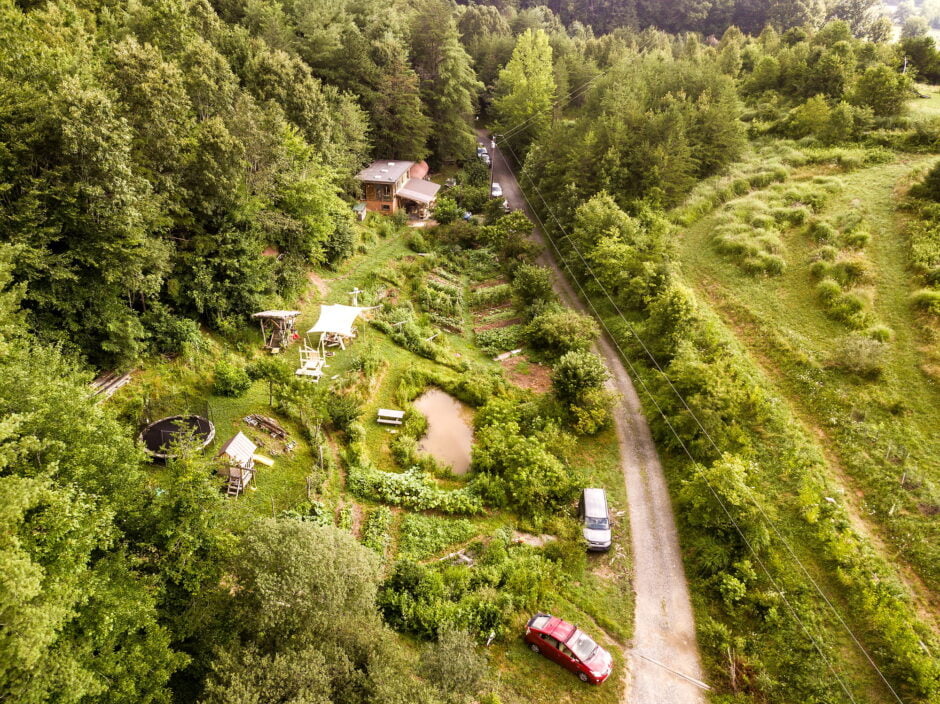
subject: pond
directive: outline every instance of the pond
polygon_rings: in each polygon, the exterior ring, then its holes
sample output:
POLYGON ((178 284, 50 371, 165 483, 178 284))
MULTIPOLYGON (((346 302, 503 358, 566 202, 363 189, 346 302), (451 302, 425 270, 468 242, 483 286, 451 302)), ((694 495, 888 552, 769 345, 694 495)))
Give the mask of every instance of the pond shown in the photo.
POLYGON ((419 444, 419 449, 429 454, 442 463, 451 467, 453 472, 458 475, 465 474, 470 467, 473 434, 470 422, 471 412, 469 408, 453 397, 439 389, 431 388, 425 392, 414 401, 414 406, 428 419, 428 432, 419 444))

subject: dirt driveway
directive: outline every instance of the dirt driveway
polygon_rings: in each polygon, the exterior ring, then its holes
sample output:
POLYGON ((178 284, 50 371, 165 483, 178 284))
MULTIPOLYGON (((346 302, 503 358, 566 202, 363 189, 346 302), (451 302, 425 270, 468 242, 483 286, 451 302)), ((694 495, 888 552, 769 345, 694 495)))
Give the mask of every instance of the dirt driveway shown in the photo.
MULTIPOLYGON (((622 701, 632 704, 701 704, 704 700, 702 688, 694 683, 702 678, 688 587, 681 558, 671 501, 663 471, 633 383, 611 340, 605 335, 598 340, 597 351, 604 358, 611 373, 610 388, 620 395, 622 402, 614 415, 627 494, 635 578, 635 626, 633 643, 625 653, 630 668, 622 701)), ((505 157, 497 148, 493 153, 493 180, 500 183, 505 197, 513 208, 524 210, 533 221, 537 221, 505 157)), ((533 237, 546 248, 538 263, 553 269, 555 289, 568 305, 584 313, 590 312, 560 268, 551 247, 537 228, 533 237)), ((491 145, 482 130, 477 134, 488 149, 491 145)))

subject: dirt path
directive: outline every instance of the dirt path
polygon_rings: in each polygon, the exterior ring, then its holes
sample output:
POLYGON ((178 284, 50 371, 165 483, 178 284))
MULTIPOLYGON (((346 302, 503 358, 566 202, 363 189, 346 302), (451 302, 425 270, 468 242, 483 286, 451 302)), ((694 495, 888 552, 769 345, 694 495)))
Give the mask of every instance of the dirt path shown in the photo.
MULTIPOLYGON (((695 626, 670 498, 665 478, 636 390, 611 340, 603 335, 596 344, 612 375, 611 388, 619 394, 622 401, 614 416, 627 494, 635 578, 635 628, 632 646, 625 654, 629 669, 623 701, 629 704, 700 704, 704 699, 702 690, 689 680, 702 680, 701 668, 695 637, 695 626)), ((493 179, 501 184, 505 197, 513 208, 523 210, 536 220, 506 160, 498 150, 493 150, 493 179)), ((536 228, 534 239, 547 247, 539 262, 553 270, 556 291, 568 305, 582 312, 587 312, 585 305, 561 270, 541 232, 536 228)), ((489 148, 489 141, 480 130, 481 141, 489 148)))

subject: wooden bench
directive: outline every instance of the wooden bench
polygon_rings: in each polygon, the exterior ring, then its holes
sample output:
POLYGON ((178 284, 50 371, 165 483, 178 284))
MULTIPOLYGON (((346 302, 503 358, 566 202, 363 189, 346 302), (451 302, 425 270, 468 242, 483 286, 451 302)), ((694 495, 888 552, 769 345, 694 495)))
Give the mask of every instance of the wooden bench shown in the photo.
POLYGON ((395 425, 402 425, 405 413, 404 411, 385 409, 382 408, 378 409, 377 422, 380 423, 395 425))

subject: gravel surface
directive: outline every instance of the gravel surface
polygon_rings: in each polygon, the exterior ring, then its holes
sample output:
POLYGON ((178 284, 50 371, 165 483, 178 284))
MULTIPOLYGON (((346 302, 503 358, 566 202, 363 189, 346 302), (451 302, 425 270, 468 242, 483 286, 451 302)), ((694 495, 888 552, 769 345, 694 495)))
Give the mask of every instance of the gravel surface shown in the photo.
MULTIPOLYGON (((622 398, 614 416, 624 477, 627 490, 635 590, 635 623, 633 643, 624 654, 629 666, 622 701, 629 704, 700 704, 704 702, 703 689, 689 680, 702 680, 701 668, 695 637, 695 627, 688 588, 681 557, 671 501, 663 471, 633 383, 611 340, 604 334, 597 342, 597 351, 605 360, 611 374, 610 388, 622 398)), ((582 312, 589 313, 586 305, 576 293, 569 279, 563 275, 551 247, 537 228, 533 238, 546 247, 538 263, 553 269, 556 291, 568 305, 582 312)), ((502 152, 493 149, 493 180, 499 182, 511 208, 523 210, 536 221, 502 152)), ((489 140, 481 129, 478 134, 482 143, 489 149, 489 140)))

